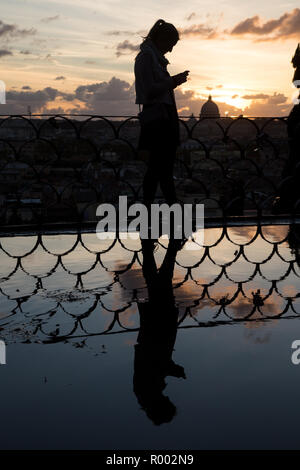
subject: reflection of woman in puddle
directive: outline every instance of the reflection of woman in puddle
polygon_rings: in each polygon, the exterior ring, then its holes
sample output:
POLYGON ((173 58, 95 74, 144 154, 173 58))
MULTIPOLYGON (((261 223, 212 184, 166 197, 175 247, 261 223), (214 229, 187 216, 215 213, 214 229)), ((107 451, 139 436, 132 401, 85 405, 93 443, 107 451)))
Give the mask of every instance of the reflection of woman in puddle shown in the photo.
POLYGON ((134 372, 133 385, 139 403, 153 423, 158 425, 172 420, 176 412, 176 406, 162 393, 166 386, 165 377, 169 376, 185 378, 184 368, 174 363, 172 357, 177 331, 178 310, 175 305, 172 284, 173 271, 177 252, 183 247, 185 240, 169 240, 168 248, 163 263, 158 271, 154 257, 154 248, 155 244, 153 240, 142 240, 143 266, 143 272, 148 288, 149 302, 138 304, 140 319, 140 328, 135 349, 134 372))

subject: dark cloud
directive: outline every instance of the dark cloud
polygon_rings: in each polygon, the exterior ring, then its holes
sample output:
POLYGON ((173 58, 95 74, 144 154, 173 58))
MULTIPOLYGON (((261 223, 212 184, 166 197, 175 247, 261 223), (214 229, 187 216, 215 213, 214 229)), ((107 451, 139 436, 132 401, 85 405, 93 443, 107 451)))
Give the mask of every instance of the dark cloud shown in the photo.
POLYGON ((47 60, 47 61, 55 64, 56 63, 57 65, 57 62, 53 56, 51 55, 53 54, 48 53, 47 55, 43 57, 42 56, 38 57, 43 60, 47 60))
POLYGON ((36 29, 34 28, 26 29, 22 29, 17 26, 18 25, 11 24, 7 24, 0 20, 0 38, 13 37, 24 37, 30 35, 32 35, 36 33, 36 29))
POLYGON ((193 12, 185 18, 187 19, 185 20, 189 21, 197 15, 195 14, 197 13, 193 12))
POLYGON ((237 24, 230 33, 231 35, 236 36, 252 35, 257 37, 261 40, 272 40, 294 38, 292 37, 299 38, 300 28, 300 8, 296 8, 289 13, 286 13, 277 19, 273 19, 263 22, 258 15, 246 19, 237 24))
POLYGON ((257 93, 259 94, 254 94, 246 95, 242 96, 242 99, 249 100, 254 100, 252 99, 260 100, 264 100, 270 97, 269 96, 269 95, 261 93, 257 93))
POLYGON ((20 54, 27 55, 31 54, 32 53, 28 50, 22 50, 21 49, 20 54))
POLYGON ((60 16, 58 15, 54 15, 56 16, 49 17, 45 17, 40 20, 41 22, 48 23, 55 20, 59 19, 60 16))
POLYGON ((12 55, 13 55, 11 51, 4 49, 0 49, 0 58, 5 56, 12 55))
POLYGON ((108 35, 117 36, 121 36, 125 35, 126 36, 141 35, 145 35, 147 34, 146 30, 133 31, 123 30, 110 30, 112 31, 108 31, 104 34, 108 35))
POLYGON ((63 107, 59 100, 70 102, 71 106, 67 112, 109 115, 136 115, 138 106, 135 103, 135 90, 134 83, 131 84, 116 77, 112 77, 108 82, 103 82, 80 86, 75 89, 73 93, 65 93, 55 88, 49 87, 35 91, 25 91, 24 87, 22 91, 11 90, 6 92, 6 105, 1 105, 1 114, 20 114, 25 113, 29 104, 33 113, 45 113, 50 111, 48 107, 51 101, 51 112, 53 112, 53 105, 63 113, 63 107))
POLYGON ((51 87, 46 87, 45 89, 44 87, 44 92, 48 95, 50 100, 54 100, 58 95, 61 95, 61 91, 60 93, 59 90, 56 89, 51 87))
POLYGON ((125 101, 133 99, 133 87, 128 82, 119 79, 115 77, 112 77, 109 82, 104 81, 99 83, 88 85, 79 86, 75 91, 75 95, 77 99, 88 102, 92 99, 94 101, 125 101))
POLYGON ((65 101, 72 102, 75 98, 75 97, 74 93, 70 92, 71 93, 63 92, 58 92, 58 96, 63 97, 61 98, 65 101))
POLYGON ((139 44, 133 44, 127 40, 124 40, 124 41, 116 45, 116 56, 118 57, 125 54, 126 55, 130 54, 130 53, 138 51, 140 46, 139 44))
POLYGON ((183 28, 178 28, 179 33, 181 37, 189 37, 194 36, 201 37, 207 39, 212 39, 216 38, 218 35, 216 29, 205 24, 194 24, 190 26, 183 28))
POLYGON ((29 86, 24 86, 23 85, 22 90, 30 90, 33 89, 29 86))
MULTIPOLYGON (((1 105, 1 114, 23 114, 30 105, 33 113, 49 113, 51 103, 51 112, 63 113, 68 102, 68 113, 108 115, 137 115, 138 107, 135 103, 135 89, 134 84, 113 76, 109 81, 106 81, 79 86, 72 92, 65 93, 55 88, 48 87, 41 90, 33 91, 29 87, 24 85, 22 91, 8 90, 6 96, 6 105, 1 105)), ((218 105, 222 116, 227 112, 231 115, 270 116, 281 116, 288 115, 291 107, 287 102, 287 97, 279 92, 272 95, 255 94, 251 95, 251 103, 244 111, 237 107, 224 103, 213 96, 214 100, 218 105)), ((198 116, 202 106, 207 99, 198 97, 193 90, 184 90, 177 88, 175 92, 177 107, 181 115, 193 115, 198 116)))
POLYGON ((34 91, 12 91, 10 90, 6 92, 6 104, 1 106, 1 110, 2 114, 21 114, 26 112, 28 106, 31 106, 32 113, 37 113, 41 112, 46 109, 47 104, 58 96, 60 93, 59 91, 50 87, 47 87, 42 90, 34 91))
POLYGON ((59 80, 66 80, 66 77, 62 76, 57 76, 54 80, 58 81, 59 80))
POLYGON ((82 102, 79 108, 74 112, 84 112, 93 114, 112 115, 135 115, 137 112, 137 106, 135 103, 135 90, 134 83, 131 84, 116 77, 112 77, 108 82, 103 82, 80 86, 76 88, 72 100, 78 100, 82 102))
POLYGON ((250 116, 287 116, 291 109, 292 105, 287 103, 287 98, 284 94, 275 92, 273 95, 258 94, 248 95, 243 96, 242 98, 247 99, 252 99, 251 105, 244 110, 244 113, 250 116))
POLYGON ((251 100, 266 100, 268 104, 279 104, 286 103, 287 99, 287 98, 284 94, 275 92, 273 95, 264 94, 262 93, 246 95, 242 96, 242 99, 251 100))
POLYGON ((268 98, 268 103, 273 104, 280 104, 285 103, 287 102, 287 98, 284 94, 280 93, 275 93, 268 98))
POLYGON ((13 25, 6 24, 0 20, 0 37, 10 34, 15 30, 15 26, 13 25))
POLYGON ((244 113, 245 114, 252 117, 261 116, 265 117, 288 116, 291 110, 292 106, 287 104, 283 105, 278 105, 272 104, 265 102, 253 101, 250 106, 245 108, 244 113))

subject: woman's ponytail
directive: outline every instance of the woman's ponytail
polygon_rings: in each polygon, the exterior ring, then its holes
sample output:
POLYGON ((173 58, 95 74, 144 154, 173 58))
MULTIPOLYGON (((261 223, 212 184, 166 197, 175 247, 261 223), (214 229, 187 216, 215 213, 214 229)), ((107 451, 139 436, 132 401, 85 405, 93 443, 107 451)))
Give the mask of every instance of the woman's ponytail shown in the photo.
POLYGON ((158 19, 160 20, 157 20, 150 30, 147 36, 147 38, 150 38, 151 40, 155 40, 161 30, 162 25, 166 24, 166 22, 162 19, 158 19))
POLYGON ((158 19, 152 27, 149 32, 147 36, 143 38, 145 40, 150 39, 155 42, 158 38, 172 39, 175 44, 179 39, 179 34, 177 30, 173 24, 169 23, 162 19, 158 19))

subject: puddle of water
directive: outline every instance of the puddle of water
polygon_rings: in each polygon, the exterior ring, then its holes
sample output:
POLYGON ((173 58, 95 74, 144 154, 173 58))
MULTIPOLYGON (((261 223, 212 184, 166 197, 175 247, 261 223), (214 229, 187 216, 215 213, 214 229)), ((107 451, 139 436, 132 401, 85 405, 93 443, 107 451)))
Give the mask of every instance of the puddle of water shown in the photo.
POLYGON ((233 227, 224 234, 222 229, 205 229, 205 250, 191 251, 183 249, 175 254, 173 276, 161 277, 156 285, 149 276, 153 259, 160 267, 166 253, 167 244, 164 240, 152 255, 141 249, 140 240, 122 240, 122 244, 98 240, 94 234, 82 234, 82 244, 72 235, 42 236, 43 244, 36 246, 37 237, 1 238, 0 265, 0 338, 7 343, 6 365, 0 366, 1 394, 1 448, 162 449, 298 448, 297 427, 300 416, 298 403, 300 367, 291 362, 291 343, 300 337, 298 312, 300 294, 297 226, 267 226, 259 232, 254 227, 233 227), (168 372, 158 376, 152 366, 168 355, 173 358, 168 372), (157 380, 149 395, 146 385, 157 380))

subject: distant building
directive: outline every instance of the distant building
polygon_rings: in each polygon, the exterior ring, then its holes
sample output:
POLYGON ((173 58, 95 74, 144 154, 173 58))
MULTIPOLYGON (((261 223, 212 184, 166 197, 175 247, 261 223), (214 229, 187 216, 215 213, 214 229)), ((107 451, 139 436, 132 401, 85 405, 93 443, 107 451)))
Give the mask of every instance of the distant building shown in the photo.
POLYGON ((197 120, 194 115, 194 113, 192 113, 187 122, 190 126, 194 125, 197 121, 197 120))
POLYGON ((208 101, 204 103, 201 109, 200 116, 200 118, 216 118, 214 119, 220 118, 220 114, 219 109, 217 105, 213 100, 212 102, 212 97, 213 96, 209 95, 208 101))

